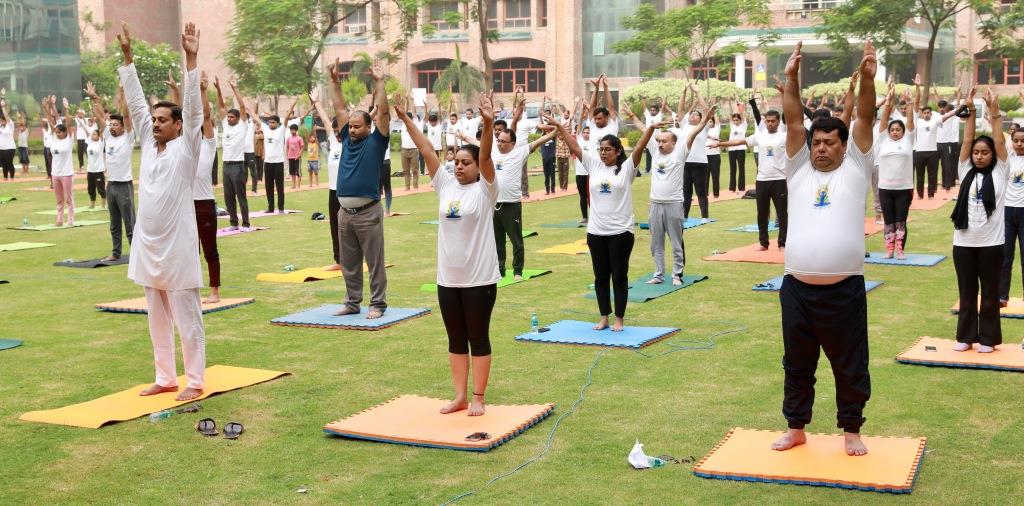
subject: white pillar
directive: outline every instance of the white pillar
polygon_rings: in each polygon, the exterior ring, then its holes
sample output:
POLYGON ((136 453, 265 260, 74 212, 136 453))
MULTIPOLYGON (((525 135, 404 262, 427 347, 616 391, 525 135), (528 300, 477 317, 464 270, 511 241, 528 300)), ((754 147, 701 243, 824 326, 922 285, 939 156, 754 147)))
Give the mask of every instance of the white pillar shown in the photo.
POLYGON ((739 89, 745 88, 745 66, 746 62, 744 53, 735 54, 734 69, 734 83, 739 89))

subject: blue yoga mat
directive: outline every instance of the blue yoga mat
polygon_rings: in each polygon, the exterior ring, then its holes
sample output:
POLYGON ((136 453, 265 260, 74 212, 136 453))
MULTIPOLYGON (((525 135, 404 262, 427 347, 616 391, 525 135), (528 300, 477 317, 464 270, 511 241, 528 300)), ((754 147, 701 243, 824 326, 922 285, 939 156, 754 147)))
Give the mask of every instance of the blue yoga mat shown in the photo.
MULTIPOLYGON (((779 291, 782 285, 784 276, 778 276, 763 283, 755 284, 752 289, 755 291, 779 291)), ((865 289, 867 293, 876 288, 884 283, 880 281, 865 280, 865 289)))
POLYGON ((945 255, 923 254, 914 254, 906 253, 906 260, 888 259, 884 258, 885 253, 875 252, 871 252, 869 257, 864 258, 864 262, 868 264, 896 265, 901 266, 932 266, 936 265, 946 258, 945 255))
POLYGON ((0 350, 4 350, 14 348, 19 346, 23 344, 22 340, 10 339, 0 339, 0 350))
POLYGON ((335 316, 334 313, 342 309, 344 305, 338 304, 327 304, 319 307, 273 319, 271 323, 276 325, 363 330, 379 330, 396 324, 406 320, 429 314, 431 310, 424 308, 387 308, 382 317, 375 319, 366 319, 368 310, 365 306, 360 308, 360 313, 342 316, 335 316))
MULTIPOLYGON (((717 221, 716 219, 709 219, 708 223, 701 223, 701 219, 697 218, 687 218, 683 223, 683 229, 685 230, 697 227, 703 225, 713 223, 717 221)), ((649 223, 642 222, 638 224, 641 229, 648 230, 649 228, 649 223)))
POLYGON ((528 333, 517 336, 515 340, 550 343, 588 345, 637 349, 667 337, 679 331, 679 328, 661 327, 640 327, 626 326, 622 332, 613 332, 609 329, 598 331, 592 329, 594 322, 587 322, 571 320, 562 320, 549 325, 548 332, 528 333))
MULTIPOLYGON (((757 224, 749 224, 728 229, 726 230, 730 231, 741 232, 754 233, 758 233, 759 231, 757 224)), ((772 223, 769 223, 768 232, 773 232, 778 231, 778 228, 773 221, 772 223)))

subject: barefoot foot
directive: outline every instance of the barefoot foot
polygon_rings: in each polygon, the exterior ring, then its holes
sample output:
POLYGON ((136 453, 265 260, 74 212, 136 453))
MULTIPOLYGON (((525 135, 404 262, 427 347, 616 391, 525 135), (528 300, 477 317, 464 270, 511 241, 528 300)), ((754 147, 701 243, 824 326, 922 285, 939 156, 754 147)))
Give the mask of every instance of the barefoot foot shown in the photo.
POLYGON ((342 270, 340 264, 335 264, 333 265, 328 267, 323 270, 327 271, 338 271, 342 270))
POLYGON ((210 296, 203 299, 202 298, 202 303, 205 304, 211 304, 220 302, 221 298, 217 295, 211 294, 210 296))
POLYGON ((608 328, 608 317, 606 316, 602 316, 597 324, 591 328, 599 331, 608 328))
POLYGON ((467 415, 470 416, 480 416, 484 414, 486 409, 483 396, 478 395, 474 394, 472 402, 470 405, 467 415))
POLYGON ((866 446, 862 441, 859 433, 854 433, 844 432, 845 442, 845 449, 848 456, 862 456, 867 454, 868 450, 866 446))
POLYGON ((354 314, 358 314, 361 310, 358 308, 352 308, 347 306, 334 313, 335 316, 342 316, 354 314))
POLYGON ((616 316, 614 324, 612 326, 612 331, 615 332, 619 332, 623 331, 624 327, 623 319, 616 316))
POLYGON ((173 392, 178 390, 178 386, 162 386, 158 384, 155 384, 143 390, 138 394, 141 396, 149 396, 158 394, 166 392, 173 392))
POLYGON ((456 398, 451 402, 443 406, 440 410, 440 414, 447 414, 467 409, 470 406, 465 398, 456 398))
POLYGON ((659 284, 663 283, 663 279, 662 279, 658 277, 655 277, 646 282, 648 284, 659 284))
POLYGON ((201 396, 204 390, 190 387, 185 388, 176 398, 177 401, 188 401, 193 400, 201 396))
POLYGON ((383 315, 383 311, 379 309, 375 308, 371 308, 368 312, 366 319, 377 319, 382 317, 383 315))
POLYGON ((806 443, 806 435, 803 429, 789 429, 785 434, 774 441, 771 446, 771 449, 777 451, 785 451, 802 444, 806 443))

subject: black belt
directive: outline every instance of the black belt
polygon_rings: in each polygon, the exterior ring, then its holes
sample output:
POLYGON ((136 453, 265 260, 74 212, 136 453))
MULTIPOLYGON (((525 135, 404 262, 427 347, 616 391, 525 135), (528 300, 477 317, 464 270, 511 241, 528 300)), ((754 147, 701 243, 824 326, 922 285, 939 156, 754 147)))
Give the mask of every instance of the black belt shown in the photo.
POLYGON ((342 210, 348 214, 354 215, 359 213, 374 206, 379 204, 379 200, 375 200, 357 208, 349 208, 341 207, 342 210))

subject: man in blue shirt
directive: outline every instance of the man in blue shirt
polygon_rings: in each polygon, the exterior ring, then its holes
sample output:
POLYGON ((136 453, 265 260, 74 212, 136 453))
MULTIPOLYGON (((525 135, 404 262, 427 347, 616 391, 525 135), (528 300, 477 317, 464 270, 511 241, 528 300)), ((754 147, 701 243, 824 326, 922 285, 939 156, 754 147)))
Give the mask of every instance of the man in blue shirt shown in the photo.
MULTIPOLYGON (((341 252, 341 265, 347 291, 345 305, 336 315, 358 314, 362 300, 363 282, 362 266, 365 260, 370 272, 370 301, 367 319, 381 318, 387 306, 385 295, 387 284, 384 259, 383 210, 380 204, 380 171, 389 142, 390 115, 385 90, 385 80, 381 62, 376 60, 370 71, 375 87, 376 122, 366 111, 355 111, 350 115, 347 111, 347 105, 337 86, 333 86, 333 99, 340 131, 342 150, 337 177, 336 195, 341 208, 338 214, 338 233, 341 252)), ((330 69, 335 80, 339 79, 340 70, 337 62, 330 69)))

